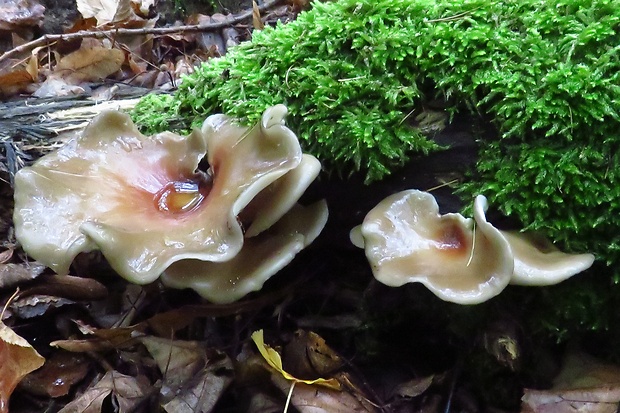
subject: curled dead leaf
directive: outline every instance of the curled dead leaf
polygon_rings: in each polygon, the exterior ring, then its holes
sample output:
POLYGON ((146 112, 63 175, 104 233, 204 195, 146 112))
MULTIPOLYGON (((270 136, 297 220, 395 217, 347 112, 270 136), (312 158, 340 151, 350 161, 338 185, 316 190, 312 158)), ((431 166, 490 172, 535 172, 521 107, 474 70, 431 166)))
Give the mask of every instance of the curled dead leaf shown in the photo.
POLYGON ((35 0, 3 0, 0 4, 0 30, 6 30, 8 31, 22 28, 25 26, 39 26, 43 22, 45 7, 35 0))
POLYGON ((35 262, 31 263, 24 263, 20 264, 12 263, 0 264, 0 288, 5 288, 14 286, 24 282, 32 280, 39 276, 45 269, 45 266, 35 262))
POLYGON ((84 355, 61 351, 57 351, 52 354, 41 368, 29 374, 21 381, 20 388, 30 393, 42 396, 48 396, 54 398, 66 395, 73 385, 77 383, 83 379, 89 371, 90 365, 84 355))
POLYGON ((255 0, 252 1, 253 11, 252 16, 254 29, 259 30, 265 29, 264 28, 264 24, 262 21, 259 8, 258 5, 255 0))
POLYGON ((522 399, 521 413, 561 413, 569 411, 593 413, 616 413, 620 407, 620 366, 612 364, 604 363, 586 354, 579 352, 571 352, 565 358, 561 371, 555 379, 553 388, 546 390, 525 389, 522 399))
POLYGON ((101 26, 110 23, 122 21, 128 19, 131 14, 131 0, 76 0, 78 10, 82 15, 86 19, 94 17, 97 21, 97 25, 101 26))
POLYGON ((8 412, 8 402, 11 395, 17 384, 29 373, 37 369, 43 365, 45 360, 25 339, 18 335, 9 327, 0 321, 0 413, 8 412))
POLYGON ((100 300, 108 297, 108 290, 103 284, 93 278, 89 278, 63 275, 45 275, 37 280, 36 284, 24 290, 19 296, 23 297, 31 295, 43 294, 78 301, 100 300))
POLYGON ((115 400, 115 404, 118 408, 118 413, 126 413, 130 412, 150 394, 150 389, 151 385, 148 379, 144 376, 133 377, 122 374, 117 371, 108 371, 99 382, 89 388, 80 396, 66 405, 58 413, 73 413, 100 412, 104 401, 110 394, 115 400))
POLYGON ((329 375, 343 366, 343 362, 339 355, 327 345, 323 338, 317 334, 311 331, 297 330, 292 339, 283 349, 283 364, 290 373, 295 376, 301 378, 311 378, 329 375))
POLYGON ((141 340, 157 364, 163 376, 163 384, 161 388, 161 394, 163 399, 162 408, 169 413, 183 413, 208 412, 212 410, 224 391, 233 380, 233 368, 232 361, 222 352, 206 349, 203 344, 193 341, 172 340, 154 337, 143 337, 141 340))

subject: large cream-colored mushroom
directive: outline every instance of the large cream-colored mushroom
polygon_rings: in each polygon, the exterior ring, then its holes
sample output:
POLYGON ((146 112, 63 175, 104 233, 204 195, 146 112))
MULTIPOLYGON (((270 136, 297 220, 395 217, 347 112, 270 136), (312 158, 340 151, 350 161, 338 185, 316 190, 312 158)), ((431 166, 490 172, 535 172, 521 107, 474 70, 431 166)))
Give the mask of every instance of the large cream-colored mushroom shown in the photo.
POLYGON ((233 259, 243 248, 245 224, 257 236, 278 221, 294 204, 321 167, 313 157, 303 156, 296 136, 284 124, 286 109, 282 104, 266 110, 260 122, 252 127, 242 127, 223 115, 213 115, 206 120, 201 131, 195 131, 187 137, 164 133, 149 137, 140 134, 127 115, 113 111, 104 112, 92 121, 80 138, 22 170, 16 174, 14 219, 17 237, 26 252, 58 273, 66 273, 75 256, 81 252, 99 249, 118 273, 132 282, 143 284, 151 282, 173 263, 185 259, 221 262, 233 259), (209 172, 198 171, 198 165, 207 153, 209 172), (259 199, 247 214, 242 213, 255 198, 259 199))
POLYGON ((485 197, 477 197, 474 206, 474 220, 453 213, 441 215, 434 197, 429 193, 416 190, 408 190, 387 197, 368 213, 359 229, 353 232, 352 238, 356 244, 360 244, 360 235, 375 278, 388 286, 399 286, 411 282, 421 282, 434 293, 444 300, 462 304, 473 304, 485 301, 500 293, 508 284, 513 273, 514 261, 508 243, 498 230, 486 221, 485 213, 487 206, 485 197))

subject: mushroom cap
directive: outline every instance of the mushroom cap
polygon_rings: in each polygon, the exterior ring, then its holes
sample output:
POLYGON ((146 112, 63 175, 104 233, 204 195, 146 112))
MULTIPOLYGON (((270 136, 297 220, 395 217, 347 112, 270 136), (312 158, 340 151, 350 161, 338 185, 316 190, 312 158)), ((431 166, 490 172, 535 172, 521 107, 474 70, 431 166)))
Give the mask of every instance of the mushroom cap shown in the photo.
POLYGON ((209 262, 197 260, 181 260, 168 267, 161 277, 162 282, 167 286, 175 288, 192 288, 203 297, 215 303, 227 303, 237 300, 250 292, 260 290, 265 282, 273 275, 292 261, 295 255, 315 239, 326 224, 328 213, 326 201, 320 201, 306 207, 296 204, 270 228, 251 238, 247 239, 241 251, 233 258, 225 262, 209 262))
POLYGON ((561 251, 551 242, 539 234, 534 233, 511 231, 500 231, 507 240, 513 253, 515 262, 514 273, 511 280, 511 284, 529 286, 539 286, 556 284, 569 278, 574 275, 587 269, 593 264, 595 257, 591 254, 568 254, 561 251))
MULTIPOLYGON (((416 190, 407 190, 387 197, 368 213, 361 226, 361 234, 366 255, 371 265, 375 279, 389 286, 399 286, 411 282, 421 282, 441 299, 461 304, 475 304, 488 300, 501 292, 508 284, 513 271, 513 257, 507 242, 497 229, 486 221, 485 213, 487 206, 486 198, 478 195, 474 204, 474 220, 468 219, 459 214, 452 213, 441 215, 435 198, 429 193, 416 190)), ((359 243, 359 238, 354 232, 351 237, 359 243)))
POLYGON ((17 173, 15 183, 15 209, 14 218, 17 237, 26 252, 58 273, 66 273, 75 256, 81 252, 100 249, 115 270, 130 281, 142 284, 152 282, 172 263, 182 259, 228 261, 240 251, 244 241, 243 230, 236 217, 254 197, 282 176, 299 165, 302 159, 301 147, 294 133, 284 126, 285 106, 278 105, 266 110, 259 124, 249 128, 238 126, 224 114, 208 117, 200 131, 195 131, 187 137, 164 133, 149 137, 140 134, 127 115, 114 111, 103 112, 92 121, 79 138, 17 173), (197 171, 198 164, 207 151, 211 175, 197 171))
POLYGON ((248 238, 255 236, 270 227, 275 223, 294 206, 309 186, 317 177, 321 169, 321 164, 314 156, 307 154, 303 154, 300 164, 296 167, 272 183, 253 198, 251 202, 246 206, 242 212, 242 222, 246 219, 251 222, 245 233, 245 237, 248 238))

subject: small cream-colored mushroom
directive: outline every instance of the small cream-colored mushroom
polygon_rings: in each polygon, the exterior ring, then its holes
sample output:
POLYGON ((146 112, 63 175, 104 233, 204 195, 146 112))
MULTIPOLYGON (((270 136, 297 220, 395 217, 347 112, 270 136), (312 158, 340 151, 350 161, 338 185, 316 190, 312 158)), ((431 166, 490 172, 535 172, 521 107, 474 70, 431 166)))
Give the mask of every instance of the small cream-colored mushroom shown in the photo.
POLYGON ((474 220, 465 218, 459 214, 452 213, 441 215, 437 204, 432 194, 416 190, 408 190, 387 197, 369 212, 359 230, 355 230, 350 236, 358 245, 362 243, 376 279, 389 286, 399 286, 411 282, 421 282, 434 293, 444 300, 462 304, 473 304, 485 301, 500 293, 509 283, 513 270, 513 258, 508 243, 498 230, 486 221, 485 212, 487 207, 486 198, 480 196, 476 198, 474 206, 474 220))
POLYGON ((569 278, 574 275, 587 269, 593 264, 595 257, 591 254, 569 254, 561 252, 555 245, 541 235, 533 233, 525 233, 514 231, 501 231, 502 235, 506 238, 510 245, 515 261, 514 273, 511 280, 511 284, 529 286, 539 286, 556 284, 569 278))
POLYGON ((292 261, 296 254, 311 243, 319 234, 326 223, 328 215, 327 207, 325 201, 320 201, 307 207, 302 207, 298 203, 270 228, 253 237, 246 240, 242 249, 234 258, 225 262, 211 262, 196 260, 181 260, 171 265, 162 275, 161 280, 165 285, 175 288, 192 288, 202 296, 215 303, 226 303, 234 301, 253 291, 258 291, 269 278, 292 261))

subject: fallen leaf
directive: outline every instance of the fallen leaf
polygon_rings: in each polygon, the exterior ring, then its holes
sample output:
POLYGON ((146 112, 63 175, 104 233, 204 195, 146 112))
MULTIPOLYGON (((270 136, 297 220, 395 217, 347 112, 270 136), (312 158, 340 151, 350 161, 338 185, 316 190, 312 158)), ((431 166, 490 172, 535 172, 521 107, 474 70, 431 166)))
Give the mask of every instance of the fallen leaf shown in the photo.
POLYGON ((140 339, 157 364, 162 374, 166 377, 167 385, 173 389, 181 387, 182 383, 186 381, 194 375, 205 366, 207 362, 204 348, 200 343, 193 341, 186 341, 165 339, 151 336, 147 336, 140 339))
POLYGON ((108 371, 98 383, 87 389, 84 393, 61 409, 58 413, 100 413, 104 400, 111 395, 114 397, 119 413, 125 413, 130 412, 149 395, 149 391, 151 384, 145 376, 132 377, 122 374, 117 371, 108 371))
POLYGON ((78 301, 89 301, 105 299, 108 295, 108 290, 102 283, 92 278, 63 275, 45 275, 37 280, 36 284, 28 288, 24 289, 20 295, 22 297, 30 295, 43 294, 78 301))
POLYGON ((140 17, 144 19, 148 19, 153 17, 156 13, 156 6, 157 0, 132 0, 131 2, 133 11, 140 17))
POLYGON ((336 390, 340 390, 341 386, 337 380, 320 378, 312 380, 305 380, 297 378, 287 372, 283 369, 282 360, 280 354, 275 350, 270 347, 265 345, 263 330, 258 330, 253 333, 251 337, 260 353, 270 366, 282 375, 287 380, 297 383, 304 383, 310 385, 317 385, 327 387, 336 390))
POLYGON ((305 379, 328 375, 339 369, 343 366, 343 362, 339 356, 326 343, 324 339, 314 332, 301 330, 296 330, 293 339, 283 348, 283 364, 290 373, 296 377, 305 379))
POLYGON ((58 297, 43 295, 36 295, 28 297, 19 298, 11 303, 10 307, 14 315, 22 319, 29 319, 40 316, 44 314, 51 309, 59 308, 66 305, 73 304, 73 301, 58 297))
POLYGON ((131 0, 76 0, 78 10, 82 15, 86 19, 95 17, 99 26, 128 19, 131 14, 131 0))
POLYGON ((0 4, 0 30, 5 30, 9 31, 22 28, 25 26, 39 26, 43 21, 45 8, 35 0, 3 0, 0 4))
POLYGON ((5 288, 14 286, 23 282, 32 280, 39 276, 44 271, 46 267, 38 263, 35 262, 29 263, 16 264, 14 263, 0 264, 0 288, 5 288))
POLYGON ((604 363, 583 353, 574 352, 567 355, 560 372, 554 381, 552 388, 548 390, 541 390, 525 389, 522 399, 521 413, 561 413, 569 411, 593 413, 615 413, 620 407, 620 366, 604 363))
POLYGON ((233 375, 233 367, 232 362, 224 353, 216 351, 208 351, 200 342, 190 341, 172 340, 155 337, 143 337, 141 340, 157 364, 163 376, 163 381, 161 392, 163 400, 162 406, 168 413, 183 413, 208 412, 212 410, 224 391, 232 381, 233 375))
POLYGON ((262 30, 264 29, 264 25, 261 19, 260 11, 258 6, 255 0, 253 0, 252 3, 253 11, 252 15, 253 25, 254 29, 258 30, 262 30))
POLYGON ((405 382, 401 383, 392 390, 392 395, 395 396, 411 398, 416 397, 422 394, 428 390, 433 383, 435 379, 435 375, 431 375, 425 377, 412 379, 405 382))
POLYGON ((125 55, 123 51, 113 48, 108 48, 101 46, 96 46, 87 48, 83 47, 61 58, 56 67, 54 73, 59 74, 68 82, 75 84, 83 82, 90 82, 103 80, 120 69, 125 59, 125 55))
POLYGON ((4 96, 10 96, 27 91, 30 86, 34 83, 34 79, 25 66, 21 64, 18 64, 13 67, 11 64, 0 66, 1 71, 0 76, 0 94, 4 96))
POLYGON ((48 396, 54 398, 66 395, 73 385, 77 383, 83 379, 89 371, 90 364, 84 355, 60 351, 56 351, 46 360, 44 365, 39 369, 27 375, 20 384, 20 388, 33 394, 41 396, 48 396))
POLYGON ((0 253, 0 264, 4 264, 8 262, 12 257, 14 252, 14 250, 13 248, 9 248, 1 252, 0 253))
MULTIPOLYGON (((319 387, 307 384, 304 381, 296 383, 290 399, 291 404, 297 408, 302 413, 341 413, 364 412, 374 412, 378 410, 366 401, 359 399, 353 395, 345 391, 339 391, 326 387, 319 387)), ((280 375, 272 374, 271 378, 273 383, 285 394, 289 393, 290 389, 290 382, 280 375)))
POLYGON ((51 341, 50 346, 60 348, 72 352, 91 352, 104 351, 112 349, 119 349, 133 346, 142 334, 142 330, 144 326, 137 325, 132 327, 101 329, 97 329, 93 331, 94 338, 82 340, 75 339, 51 341))
POLYGON ((32 95, 39 98, 57 97, 83 94, 86 90, 79 86, 71 84, 57 76, 50 75, 32 95))
POLYGON ((4 413, 8 411, 8 402, 11 395, 16 386, 22 379, 26 375, 42 366, 45 360, 27 341, 17 334, 10 328, 0 321, 0 412, 4 413))

